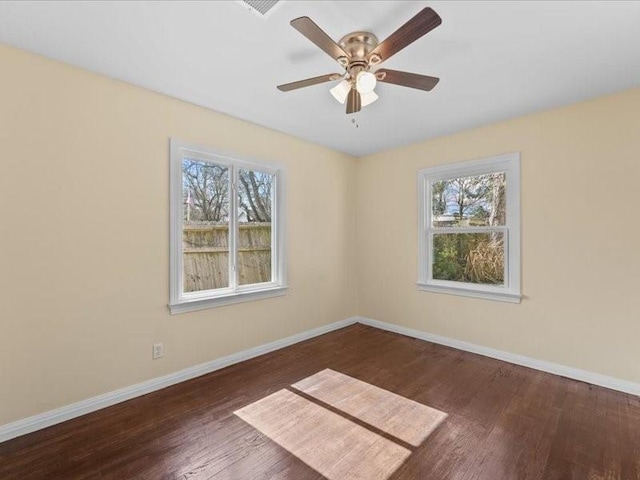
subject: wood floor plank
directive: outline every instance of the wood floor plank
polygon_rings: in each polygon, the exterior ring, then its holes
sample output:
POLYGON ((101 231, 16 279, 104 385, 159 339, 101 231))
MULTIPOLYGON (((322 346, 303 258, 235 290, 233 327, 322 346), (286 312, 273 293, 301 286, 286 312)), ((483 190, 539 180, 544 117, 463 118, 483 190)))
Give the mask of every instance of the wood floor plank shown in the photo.
MULTIPOLYGON (((414 445, 404 443, 399 446, 410 450, 410 455, 389 475, 392 480, 640 480, 640 398, 361 325, 354 325, 112 407, 0 444, 0 480, 109 480, 113 479, 170 480, 323 480, 327 478, 272 438, 233 414, 281 390, 294 391, 291 386, 324 370, 329 369, 448 415, 437 428, 414 445)), ((393 403, 378 402, 371 410, 383 419, 394 418, 393 403)), ((368 423, 358 418, 367 408, 342 413, 344 419, 366 429, 368 423)), ((300 434, 301 450, 314 453, 305 443, 307 436, 300 434)), ((344 404, 342 399, 330 408, 338 416, 344 404)), ((372 426, 369 438, 383 438, 381 431, 372 426)), ((328 467, 340 472, 340 456, 328 467)), ((379 455, 387 455, 394 447, 380 450, 379 455)))

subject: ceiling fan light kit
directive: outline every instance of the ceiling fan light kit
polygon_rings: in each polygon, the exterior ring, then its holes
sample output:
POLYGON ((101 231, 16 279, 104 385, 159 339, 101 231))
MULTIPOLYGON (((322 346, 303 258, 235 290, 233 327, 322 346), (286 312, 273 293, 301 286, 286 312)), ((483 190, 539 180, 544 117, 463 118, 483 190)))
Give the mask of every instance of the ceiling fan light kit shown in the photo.
MULTIPOLYGON (((330 92, 333 96, 339 103, 344 104, 351 89, 352 89, 352 85, 348 80, 343 80, 332 88, 331 87, 330 92)), ((366 106, 374 102, 380 97, 376 94, 373 90, 367 93, 359 92, 361 97, 361 107, 366 106)))
POLYGON ((330 92, 333 96, 339 103, 344 104, 351 88, 351 84, 347 80, 343 80, 332 88, 331 87, 330 92))
POLYGON ((428 7, 423 9, 381 43, 373 33, 360 31, 351 33, 345 36, 336 43, 308 17, 300 17, 290 22, 293 27, 324 51, 344 68, 344 73, 329 74, 277 86, 280 91, 289 91, 313 85, 341 79, 340 83, 329 90, 336 100, 342 104, 346 103, 346 114, 356 113, 379 98, 374 90, 378 82, 388 83, 428 91, 434 88, 439 78, 387 69, 370 70, 441 24, 441 19, 435 11, 428 7))
POLYGON ((356 112, 361 110, 361 97, 355 88, 352 87, 349 92, 347 99, 347 105, 346 110, 347 114, 356 112))
POLYGON ((372 73, 368 71, 362 71, 357 74, 355 82, 358 91, 361 95, 371 93, 374 91, 377 81, 376 76, 372 73))
POLYGON ((378 100, 379 96, 373 91, 371 92, 366 94, 362 94, 360 95, 361 99, 361 106, 364 107, 378 100))

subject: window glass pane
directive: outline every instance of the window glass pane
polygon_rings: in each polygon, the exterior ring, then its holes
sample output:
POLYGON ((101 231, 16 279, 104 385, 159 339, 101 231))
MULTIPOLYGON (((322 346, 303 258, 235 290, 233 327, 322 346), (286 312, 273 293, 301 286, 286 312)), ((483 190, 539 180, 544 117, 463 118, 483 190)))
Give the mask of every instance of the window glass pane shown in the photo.
POLYGON ((445 280, 478 284, 499 285, 504 285, 504 234, 500 232, 488 232, 490 233, 438 234, 433 234, 433 251, 432 278, 438 280, 445 280))
POLYGON ((184 158, 182 163, 183 195, 183 277, 184 293, 229 287, 229 171, 227 167, 199 160, 184 158))
POLYGON ((272 281, 271 262, 272 240, 271 231, 274 175, 258 171, 238 169, 238 245, 237 264, 238 284, 242 285, 268 282, 272 281))
POLYGON ((432 201, 432 227, 504 226, 506 221, 506 177, 504 172, 473 176, 462 177, 438 181, 431 183, 432 201))

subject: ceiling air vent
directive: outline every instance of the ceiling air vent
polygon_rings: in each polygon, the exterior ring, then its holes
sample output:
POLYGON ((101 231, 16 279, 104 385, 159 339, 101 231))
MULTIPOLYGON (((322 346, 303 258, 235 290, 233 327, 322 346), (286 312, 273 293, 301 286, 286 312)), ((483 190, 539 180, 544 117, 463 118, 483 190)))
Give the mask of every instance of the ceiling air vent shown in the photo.
POLYGON ((277 4, 281 3, 280 0, 241 0, 238 2, 243 5, 249 10, 258 16, 263 18, 267 18, 271 14, 275 8, 277 4))

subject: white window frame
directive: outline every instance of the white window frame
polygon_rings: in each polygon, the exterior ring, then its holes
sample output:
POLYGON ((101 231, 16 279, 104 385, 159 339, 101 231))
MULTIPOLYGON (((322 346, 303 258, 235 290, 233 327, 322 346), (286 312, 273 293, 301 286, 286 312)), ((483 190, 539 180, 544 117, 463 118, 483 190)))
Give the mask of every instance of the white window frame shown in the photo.
POLYGON ((418 290, 451 294, 515 303, 521 302, 520 243, 520 153, 509 153, 502 155, 422 169, 418 174, 419 212, 419 249, 418 290), (506 176, 506 225, 499 227, 432 227, 432 201, 431 186, 434 182, 455 178, 494 173, 504 172, 506 176), (432 263, 433 235, 439 233, 481 233, 499 231, 504 234, 505 276, 504 286, 488 285, 433 279, 432 272, 432 263))
POLYGON ((226 152, 205 147, 184 143, 172 138, 170 142, 170 300, 169 307, 172 314, 180 313, 284 295, 288 289, 286 277, 285 248, 285 170, 282 166, 242 157, 226 152), (183 181, 182 163, 185 156, 192 159, 196 159, 228 167, 230 176, 229 195, 230 200, 229 239, 229 287, 195 292, 184 292, 183 283, 183 181), (237 250, 236 246, 238 231, 237 181, 238 169, 256 170, 272 174, 275 178, 274 185, 271 236, 271 253, 272 281, 258 284, 238 285, 236 272, 237 250))

